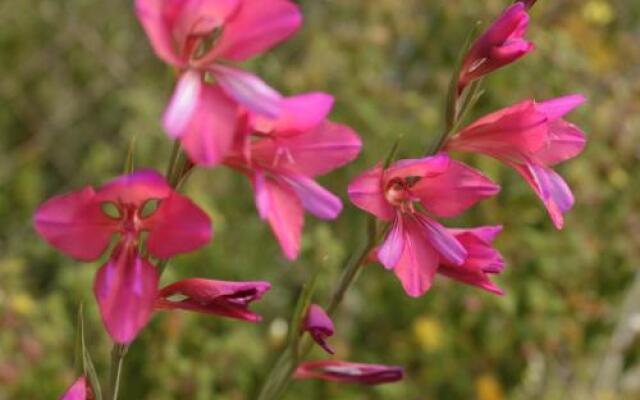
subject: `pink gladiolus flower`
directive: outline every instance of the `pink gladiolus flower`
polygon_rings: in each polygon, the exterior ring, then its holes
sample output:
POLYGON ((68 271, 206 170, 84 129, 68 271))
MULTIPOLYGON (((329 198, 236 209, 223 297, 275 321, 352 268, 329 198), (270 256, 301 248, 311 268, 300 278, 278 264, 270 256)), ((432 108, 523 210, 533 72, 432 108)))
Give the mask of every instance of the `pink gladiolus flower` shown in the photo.
POLYGON ((445 261, 441 263, 437 272, 448 277, 467 284, 479 287, 490 292, 501 295, 504 294, 503 290, 490 280, 489 275, 501 273, 504 268, 505 264, 504 260, 501 255, 491 244, 497 235, 502 230, 502 226, 487 226, 468 229, 449 229, 449 232, 460 242, 467 252, 468 256, 463 265, 456 265, 445 261))
POLYGON ((296 371, 294 377, 296 379, 317 379, 347 383, 374 385, 399 381, 403 378, 404 372, 403 367, 374 364, 367 364, 333 360, 315 361, 303 362, 296 371))
POLYGON ((528 26, 529 17, 526 11, 525 4, 517 2, 506 9, 502 15, 473 43, 463 61, 458 82, 459 95, 470 82, 481 77, 522 57, 534 49, 534 45, 523 38, 528 26))
POLYGON ((271 48, 291 35, 300 27, 302 18, 298 6, 288 0, 136 0, 136 13, 147 34, 156 54, 166 62, 186 72, 182 75, 163 118, 163 124, 170 136, 191 143, 187 148, 191 157, 209 166, 216 165, 230 148, 235 125, 236 111, 230 98, 250 110, 272 117, 280 115, 282 104, 282 96, 256 76, 230 66, 224 63, 245 61, 271 48), (203 74, 209 74, 216 79, 216 84, 203 83, 203 74), (196 143, 203 147, 198 153, 196 143))
POLYGON ((349 127, 324 120, 332 100, 329 96, 318 94, 309 94, 287 99, 285 111, 279 119, 256 118, 250 115, 239 135, 241 139, 236 146, 236 150, 224 161, 228 166, 238 169, 249 177, 253 185, 257 207, 261 218, 268 221, 287 258, 294 259, 298 256, 305 209, 322 219, 335 219, 343 209, 340 199, 318 184, 313 178, 327 173, 355 159, 360 152, 362 144, 358 135, 349 127), (308 108, 309 112, 298 113, 302 105, 310 106, 314 104, 319 108, 308 108))
POLYGON ((385 221, 391 221, 392 225, 383 243, 378 249, 377 257, 386 268, 394 271, 409 296, 416 297, 422 295, 429 289, 440 264, 447 264, 462 267, 469 255, 462 243, 449 231, 429 216, 448 217, 457 216, 480 200, 495 195, 500 188, 479 172, 459 162, 451 160, 444 152, 435 156, 420 159, 400 160, 385 170, 379 165, 361 175, 350 184, 348 190, 351 201, 358 207, 385 221), (414 202, 419 202, 429 215, 415 208, 414 202))
POLYGON ((230 282, 197 278, 191 278, 176 282, 160 290, 155 309, 162 310, 168 310, 179 309, 221 316, 254 322, 260 321, 262 317, 247 309, 250 303, 260 299, 272 286, 267 282, 230 282))
POLYGON ((334 326, 332 321, 323 308, 315 304, 310 305, 305 318, 303 326, 303 330, 309 332, 314 341, 320 345, 327 353, 331 354, 335 353, 332 347, 327 343, 326 338, 334 335, 334 326))
POLYGON ((77 379, 65 392, 58 400, 86 400, 93 399, 93 395, 89 385, 88 384, 84 376, 77 379))
POLYGON ((186 197, 174 192, 161 174, 151 170, 143 170, 117 178, 96 190, 88 186, 79 191, 53 197, 40 206, 36 212, 34 220, 36 230, 47 242, 69 256, 82 261, 92 261, 98 259, 105 251, 114 235, 119 236, 118 241, 108 261, 97 273, 94 290, 106 328, 114 340, 120 343, 129 343, 146 324, 151 315, 157 294, 158 273, 153 265, 138 253, 138 246, 142 232, 147 232, 146 246, 151 256, 164 259, 199 248, 211 239, 211 224, 207 215, 186 197), (146 210, 156 201, 158 206, 154 209, 146 210), (108 214, 104 208, 112 206, 112 213, 108 214))
POLYGON ((577 156, 584 148, 586 141, 584 134, 578 127, 562 119, 563 116, 584 102, 584 97, 580 95, 571 95, 542 102, 526 101, 490 114, 471 124, 449 139, 445 147, 451 150, 480 153, 493 157, 512 167, 523 176, 544 204, 553 222, 558 229, 562 228, 564 221, 563 215, 572 208, 574 201, 572 193, 565 181, 550 167, 577 156))

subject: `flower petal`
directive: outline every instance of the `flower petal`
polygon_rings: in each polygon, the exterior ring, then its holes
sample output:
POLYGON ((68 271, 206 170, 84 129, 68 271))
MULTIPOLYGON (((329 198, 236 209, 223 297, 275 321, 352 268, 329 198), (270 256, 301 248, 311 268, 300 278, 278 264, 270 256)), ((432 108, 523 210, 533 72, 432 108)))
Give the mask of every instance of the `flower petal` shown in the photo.
POLYGON ((302 228, 304 221, 304 212, 302 204, 295 192, 284 183, 266 177, 261 173, 256 173, 253 182, 257 208, 262 219, 266 219, 269 223, 286 257, 291 260, 297 258, 300 248, 300 243, 302 228))
POLYGON ((238 69, 216 64, 209 69, 215 76, 219 84, 229 96, 242 106, 253 112, 264 115, 270 118, 276 118, 280 116, 282 112, 283 100, 281 95, 262 80, 255 75, 238 69))
POLYGON ((129 204, 141 207, 150 199, 162 199, 167 197, 172 193, 172 189, 163 176, 155 170, 147 169, 142 169, 134 172, 130 174, 121 176, 109 182, 98 189, 96 195, 96 199, 101 202, 108 202, 129 204))
POLYGON ((202 166, 211 167, 219 164, 230 151, 232 147, 237 128, 238 118, 238 106, 216 85, 207 85, 202 86, 195 108, 183 130, 178 135, 184 148, 193 162, 202 166))
POLYGON ((287 0, 243 0, 239 10, 227 23, 211 55, 207 55, 206 58, 219 57, 234 61, 243 61, 267 50, 284 40, 298 30, 302 22, 302 16, 298 7, 293 3, 287 0))
POLYGON ((168 133, 170 137, 175 138, 181 137, 186 133, 186 129, 192 120, 201 100, 201 92, 203 85, 200 74, 195 71, 189 70, 181 76, 163 116, 163 127, 168 133))
POLYGON ((536 103, 537 108, 545 114, 550 122, 557 120, 586 102, 586 97, 580 94, 575 94, 556 98, 536 103))
POLYGON ((102 211, 100 203, 96 198, 94 188, 86 187, 79 191, 53 197, 41 205, 35 213, 34 218, 35 229, 47 242, 69 256, 82 261, 91 261, 97 259, 106 250, 112 236, 117 230, 117 221, 111 219, 102 211))
POLYGON ((58 400, 86 400, 89 398, 88 393, 91 393, 90 389, 85 377, 83 376, 75 381, 65 392, 58 400))
POLYGON ((311 304, 307 311, 303 325, 303 330, 309 332, 314 341, 322 347, 328 354, 334 354, 335 352, 331 346, 327 343, 326 338, 333 336, 335 329, 332 321, 323 308, 316 304, 311 304))
POLYGON ((542 165, 552 166, 575 157, 583 151, 586 144, 586 139, 584 133, 576 126, 570 123, 560 119, 549 123, 549 131, 547 141, 544 147, 535 152, 531 158, 542 165))
POLYGON ((334 102, 333 97, 325 93, 319 92, 313 92, 295 96, 284 98, 282 102, 282 111, 280 116, 276 119, 268 118, 260 114, 251 114, 251 123, 254 129, 259 132, 279 136, 286 136, 295 135, 312 129, 322 123, 330 112, 334 102))
POLYGON ((127 344, 133 341, 139 332, 148 322, 151 316, 156 298, 159 275, 155 267, 146 260, 139 257, 135 243, 123 243, 116 248, 107 264, 100 268, 96 276, 94 291, 99 307, 102 319, 108 333, 117 343, 127 344))
POLYGON ((387 201, 384 196, 383 187, 383 167, 379 164, 373 168, 364 172, 363 174, 355 178, 348 186, 348 195, 352 203, 358 207, 370 213, 383 220, 388 221, 394 218, 395 214, 393 207, 387 201))
POLYGON ((385 268, 389 269, 393 269, 399 261, 403 253, 405 245, 405 233, 402 221, 404 219, 400 216, 396 216, 393 221, 393 223, 383 243, 379 248, 377 252, 377 257, 385 268))
POLYGON ((446 153, 442 152, 434 156, 430 156, 418 159, 407 159, 399 160, 390 165, 388 169, 384 173, 384 181, 383 186, 386 186, 391 180, 398 179, 404 180, 405 178, 414 177, 432 177, 446 172, 449 168, 450 158, 446 153))
POLYGON ((407 295, 413 297, 419 297, 428 291, 438 268, 439 258, 438 253, 425 236, 425 231, 419 223, 412 217, 403 216, 403 224, 405 235, 402 255, 393 270, 398 279, 400 280, 407 295))
POLYGON ((443 258, 445 260, 455 265, 462 265, 467 257, 467 253, 465 249, 455 237, 443 226, 435 221, 420 214, 416 213, 414 216, 416 223, 422 228, 424 236, 443 258))
POLYGON ((135 0, 135 12, 145 31, 157 56, 166 62, 173 65, 182 66, 185 62, 176 51, 174 44, 174 39, 171 32, 172 26, 178 15, 178 10, 175 6, 172 9, 167 7, 168 2, 164 0, 135 0))
POLYGON ((362 147, 361 139, 352 129, 344 125, 326 121, 313 129, 294 136, 273 139, 269 138, 256 142, 252 148, 253 158, 264 167, 275 168, 313 177, 325 174, 350 162, 358 156, 362 147))
POLYGON ((149 231, 147 246, 149 252, 152 256, 162 259, 169 258, 181 253, 187 253, 203 246, 211 239, 212 233, 211 222, 207 214, 188 198, 174 192, 172 195, 161 201, 157 209, 152 215, 142 222, 143 227, 149 231))
POLYGON ((301 363, 294 375, 294 379, 317 379, 347 383, 352 383, 370 385, 374 385, 398 381, 402 379, 404 372, 401 367, 376 364, 367 364, 357 363, 335 360, 323 360, 319 361, 309 361, 301 363))
POLYGON ((533 164, 527 164, 526 166, 512 165, 526 180, 543 202, 553 222, 557 229, 562 229, 564 222, 563 214, 569 211, 572 207, 574 203, 574 198, 570 189, 562 177, 550 168, 533 164))
POLYGON ((411 193, 419 197, 420 201, 427 211, 441 217, 453 217, 458 215, 481 200, 499 193, 500 187, 478 171, 460 162, 451 161, 446 172, 432 177, 422 177, 411 189, 411 193))
POLYGON ((198 278, 189 278, 174 283, 160 290, 158 299, 156 303, 156 308, 166 310, 179 309, 255 322, 260 321, 261 317, 247 308, 251 302, 259 300, 271 287, 270 283, 261 281, 249 282, 232 282, 198 278), (180 298, 177 300, 172 298, 176 296, 180 298))
POLYGON ((340 199, 332 193, 320 185, 314 180, 303 175, 282 174, 278 176, 287 183, 295 192, 301 201, 304 208, 319 218, 329 220, 337 218, 342 209, 342 203, 340 199))

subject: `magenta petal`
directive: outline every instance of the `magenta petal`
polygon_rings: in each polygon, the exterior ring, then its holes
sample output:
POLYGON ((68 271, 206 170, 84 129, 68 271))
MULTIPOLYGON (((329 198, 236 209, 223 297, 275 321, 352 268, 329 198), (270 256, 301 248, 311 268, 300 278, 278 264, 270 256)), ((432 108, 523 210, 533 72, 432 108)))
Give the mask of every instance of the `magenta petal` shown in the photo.
POLYGON ((230 151, 232 147, 237 126, 238 116, 238 107, 222 90, 219 86, 206 84, 201 88, 196 106, 182 132, 178 135, 184 148, 193 162, 202 166, 211 167, 219 164, 230 151))
POLYGON ((455 237, 443 226, 435 221, 420 214, 414 214, 415 220, 423 230, 423 234, 430 243, 445 260, 455 265, 462 265, 467 257, 467 253, 465 249, 455 237))
POLYGON ((431 286, 434 277, 438 268, 439 258, 438 253, 425 236, 424 230, 420 224, 412 217, 408 216, 403 216, 403 225, 405 233, 405 242, 403 251, 400 259, 393 269, 394 273, 401 282, 406 293, 412 297, 418 297, 424 294, 431 286))
POLYGON ((91 393, 85 377, 84 376, 77 379, 65 392, 58 400, 84 400, 88 399, 88 393, 91 393))
POLYGON ((118 204, 128 204, 140 207, 147 201, 151 199, 162 199, 167 197, 172 191, 171 187, 163 176, 155 170, 147 169, 142 169, 134 172, 128 175, 124 175, 112 180, 98 189, 96 196, 97 200, 103 202, 112 202, 118 204))
POLYGON ((411 192, 419 198, 422 204, 429 212, 441 217, 453 217, 458 215, 481 200, 499 193, 500 187, 478 171, 460 162, 451 161, 446 172, 432 177, 425 177, 421 179, 411 188, 411 192))
POLYGON ((188 198, 179 194, 175 193, 161 201, 156 211, 147 219, 142 221, 143 227, 149 231, 147 247, 152 256, 162 259, 170 258, 178 254, 192 251, 203 246, 211 239, 212 233, 211 222, 207 214, 188 198))
POLYGON ((586 102, 586 97, 580 94, 575 94, 551 99, 537 103, 537 107, 546 115, 550 122, 557 120, 586 102))
POLYGON ((136 14, 142 25, 151 43, 156 54, 167 63, 179 66, 183 66, 184 62, 176 52, 174 40, 171 30, 171 24, 175 21, 176 13, 167 9, 168 2, 164 0, 135 0, 135 6, 136 14))
POLYGON ((357 363, 335 360, 323 360, 319 361, 309 361, 301 363, 294 375, 294 379, 317 379, 347 383, 374 385, 398 381, 402 379, 404 372, 401 367, 376 364, 367 364, 357 363))
POLYGON ((139 257, 135 243, 123 243, 116 248, 107 264, 100 268, 96 276, 94 291, 99 307, 101 316, 107 331, 116 343, 127 344, 133 341, 139 332, 148 322, 151 316, 157 295, 157 288, 159 277, 157 269, 146 260, 139 257))
POLYGON ((298 6, 287 0, 244 0, 236 14, 227 23, 211 55, 204 58, 219 57, 235 61, 243 61, 272 47, 284 40, 292 34, 301 26, 302 18, 298 6))
POLYGON ((489 226, 469 229, 453 229, 449 230, 464 247, 469 255, 462 266, 456 266, 446 262, 441 263, 438 273, 467 284, 479 287, 490 292, 502 295, 504 292, 494 283, 490 279, 488 274, 495 274, 503 271, 505 263, 501 255, 491 244, 497 233, 501 230, 501 226, 489 226))
POLYGON ((358 156, 362 147, 361 139, 352 129, 344 125, 326 121, 311 130, 294 136, 272 139, 261 140, 255 143, 252 149, 254 158, 263 165, 270 166, 312 177, 323 175, 352 161, 358 156))
POLYGON ((117 230, 117 221, 113 220, 102 212, 100 202, 96 200, 95 191, 89 186, 79 191, 53 197, 41 205, 34 214, 34 223, 36 231, 50 244, 66 254, 76 259, 84 261, 91 261, 96 259, 104 252, 108 245, 111 237, 117 230))
POLYGON ((403 179, 411 177, 432 177, 446 172, 449 168, 450 158, 445 152, 436 155, 417 159, 405 159, 394 162, 384 173, 384 186, 390 181, 396 179, 403 179))
POLYGON ((260 174, 257 174, 253 181, 257 207, 261 218, 266 219, 269 223, 286 257, 291 260, 297 258, 300 248, 300 243, 302 228, 304 221, 304 212, 302 204, 295 192, 284 183, 275 181, 260 174))
POLYGON ((160 290, 158 299, 156 303, 156 308, 165 310, 178 309, 215 315, 254 322, 260 321, 261 317, 248 309, 251 302, 259 300, 271 287, 270 283, 261 281, 249 282, 232 282, 198 278, 189 278, 174 283, 160 290))
POLYGON ((379 248, 377 252, 377 257, 383 266, 388 269, 393 269, 399 261, 402 255, 405 246, 403 220, 402 216, 396 216, 383 244, 379 248))
POLYGON ((551 166, 575 157, 583 151, 586 144, 586 139, 584 133, 576 126, 561 119, 549 123, 548 129, 548 136, 546 145, 542 148, 534 153, 531 158, 543 165, 551 166))
POLYGON ((282 111, 282 106, 283 100, 280 94, 255 75, 238 69, 220 65, 214 65, 211 69, 219 84, 229 96, 242 106, 253 112, 264 115, 271 118, 275 118, 279 117, 282 111))
POLYGON ((279 118, 271 119, 259 114, 255 114, 251 116, 251 123, 255 130, 259 132, 280 136, 285 136, 298 134, 312 129, 322 123, 330 112, 334 101, 332 96, 321 92, 314 92, 285 98, 282 102, 282 111, 279 118))
POLYGON ((332 347, 327 343, 326 338, 334 335, 334 324, 323 308, 315 304, 311 304, 308 309, 303 325, 303 330, 308 331, 316 343, 320 345, 327 353, 331 354, 335 353, 332 347))
POLYGON ((199 104, 201 89, 203 85, 201 79, 200 73, 190 70, 182 75, 178 82, 168 106, 163 115, 163 126, 171 138, 178 138, 182 136, 187 132, 187 128, 192 120, 199 104))
POLYGON ((394 218, 395 214, 393 207, 389 204, 385 198, 383 190, 383 171, 382 166, 379 164, 373 168, 365 172, 361 175, 355 178, 348 186, 348 195, 353 204, 383 220, 388 221, 394 218))
POLYGON ((337 218, 342 209, 342 203, 340 199, 332 193, 327 190, 312 179, 303 175, 281 174, 280 178, 288 184, 295 192, 301 201, 304 208, 319 218, 329 220, 337 218))

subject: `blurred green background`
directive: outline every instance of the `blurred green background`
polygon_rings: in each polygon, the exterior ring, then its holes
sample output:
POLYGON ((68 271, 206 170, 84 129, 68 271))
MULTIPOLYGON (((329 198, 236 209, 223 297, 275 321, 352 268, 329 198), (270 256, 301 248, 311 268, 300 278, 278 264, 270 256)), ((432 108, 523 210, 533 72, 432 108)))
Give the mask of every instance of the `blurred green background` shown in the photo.
MULTIPOLYGON (((368 267, 348 295, 337 320, 337 334, 332 340, 341 359, 404 365, 408 371, 404 382, 372 388, 306 381, 293 383, 285 398, 291 399, 635 399, 640 398, 640 178, 640 3, 636 0, 540 0, 531 11, 530 37, 537 45, 536 52, 485 80, 487 90, 472 118, 529 97, 540 99, 576 92, 585 93, 590 102, 568 118, 585 129, 590 143, 582 156, 559 168, 576 193, 577 204, 562 231, 556 231, 529 187, 513 172, 486 158, 464 158, 502 184, 503 192, 447 225, 505 224, 505 230, 497 242, 509 265, 497 280, 507 293, 503 298, 441 278, 426 297, 408 299, 393 275, 376 266, 368 267)), ((403 157, 419 156, 426 143, 441 130, 443 97, 457 52, 476 19, 491 21, 507 4, 508 0, 301 0, 305 26, 292 40, 246 65, 286 94, 315 90, 329 91, 338 99, 332 118, 354 126, 364 138, 365 149, 357 162, 320 180, 345 200, 345 211, 334 224, 306 218, 302 256, 294 263, 285 262, 267 225, 258 219, 247 180, 226 168, 196 171, 185 189, 214 218, 214 242, 197 253, 175 259, 162 280, 166 283, 188 275, 231 280, 270 280, 275 288, 254 308, 265 317, 259 325, 183 313, 159 313, 129 351, 125 365, 122 399, 248 399, 286 335, 286 322, 301 284, 318 268, 324 268, 316 301, 325 302, 339 273, 342 258, 363 239, 364 215, 346 202, 347 182, 383 156, 399 135, 404 135, 399 154, 403 157)), ((33 211, 44 199, 86 184, 98 185, 122 172, 129 142, 136 138, 135 165, 165 169, 171 146, 158 121, 172 88, 172 71, 154 56, 132 11, 132 0, 0 1, 0 394, 0 399, 54 399, 74 380, 73 361, 75 318, 78 303, 86 302, 88 341, 99 371, 106 378, 109 343, 100 323, 91 289, 95 271, 101 263, 81 264, 61 255, 37 237, 30 224, 33 211)))

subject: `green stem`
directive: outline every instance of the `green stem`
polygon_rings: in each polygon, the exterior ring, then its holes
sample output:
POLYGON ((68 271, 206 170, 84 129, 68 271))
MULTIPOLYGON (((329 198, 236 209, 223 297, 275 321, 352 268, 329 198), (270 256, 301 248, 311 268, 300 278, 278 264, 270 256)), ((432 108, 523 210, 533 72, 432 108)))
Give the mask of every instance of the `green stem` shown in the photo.
POLYGON ((112 348, 111 355, 110 377, 109 382, 108 390, 107 399, 113 400, 117 400, 119 392, 120 381, 124 358, 128 350, 128 345, 119 344, 115 343, 112 348))

